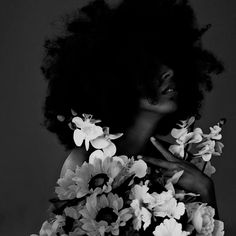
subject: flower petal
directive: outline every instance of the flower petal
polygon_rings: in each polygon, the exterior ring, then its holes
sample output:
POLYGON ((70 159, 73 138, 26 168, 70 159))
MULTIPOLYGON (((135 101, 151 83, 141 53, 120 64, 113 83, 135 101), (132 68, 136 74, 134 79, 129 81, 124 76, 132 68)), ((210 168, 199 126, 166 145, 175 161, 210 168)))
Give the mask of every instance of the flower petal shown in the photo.
POLYGON ((210 160, 212 156, 212 154, 210 153, 205 153, 207 154, 203 154, 202 157, 204 161, 210 161, 210 160))
POLYGON ((109 139, 112 140, 120 138, 123 134, 124 133, 118 133, 116 134, 109 134, 109 139))
POLYGON ((91 145, 96 149, 102 149, 107 147, 110 143, 104 136, 100 136, 93 140, 91 140, 91 145))
POLYGON ((109 140, 109 145, 107 147, 103 148, 103 149, 105 156, 113 157, 114 156, 116 152, 116 148, 115 144, 110 141, 109 140))
POLYGON ((135 161, 130 170, 130 173, 134 172, 136 177, 141 178, 145 177, 145 176, 147 172, 147 165, 144 161, 140 159, 141 160, 135 161))
POLYGON ((97 151, 92 152, 89 157, 89 163, 94 165, 94 162, 95 158, 101 159, 103 161, 105 158, 103 151, 99 150, 95 150, 97 151))
POLYGON ((85 140, 85 135, 80 129, 76 129, 75 131, 74 129, 73 137, 74 141, 76 145, 76 146, 80 147, 82 145, 84 138, 85 140))
POLYGON ((224 234, 224 223, 222 221, 216 220, 214 222, 214 230, 212 234, 212 236, 223 236, 224 234))
POLYGON ((78 117, 74 117, 72 120, 73 123, 79 128, 83 127, 83 126, 84 120, 83 122, 82 118, 78 117))
POLYGON ((184 135, 186 132, 187 134, 187 129, 185 128, 178 129, 174 128, 173 130, 172 128, 171 134, 173 137, 177 139, 184 135))
POLYGON ((172 154, 182 158, 184 157, 184 145, 180 144, 182 145, 178 145, 175 144, 171 145, 170 144, 169 150, 172 154))

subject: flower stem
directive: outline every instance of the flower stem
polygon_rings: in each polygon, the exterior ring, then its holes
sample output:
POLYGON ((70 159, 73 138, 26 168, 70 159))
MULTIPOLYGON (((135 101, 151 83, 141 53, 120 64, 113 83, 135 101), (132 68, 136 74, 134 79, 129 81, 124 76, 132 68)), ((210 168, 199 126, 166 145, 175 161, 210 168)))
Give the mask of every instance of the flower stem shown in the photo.
POLYGON ((205 161, 202 171, 204 173, 207 163, 207 161, 205 161))
MULTIPOLYGON (((191 143, 187 143, 186 147, 185 148, 184 160, 187 161, 187 160, 189 156, 189 151, 191 148, 191 143)), ((189 127, 190 131, 191 132, 192 132, 194 128, 194 123, 189 127)))

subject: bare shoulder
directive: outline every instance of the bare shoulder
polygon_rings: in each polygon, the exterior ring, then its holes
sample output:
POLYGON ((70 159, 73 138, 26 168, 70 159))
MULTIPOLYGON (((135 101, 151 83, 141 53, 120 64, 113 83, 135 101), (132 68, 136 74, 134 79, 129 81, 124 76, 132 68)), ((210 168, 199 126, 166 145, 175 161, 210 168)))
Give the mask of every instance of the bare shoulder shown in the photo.
POLYGON ((77 148, 73 149, 65 161, 62 167, 62 169, 60 175, 62 178, 65 174, 67 169, 73 170, 73 172, 76 168, 76 166, 80 166, 84 163, 83 162, 88 160, 88 154, 84 149, 80 148, 77 148))

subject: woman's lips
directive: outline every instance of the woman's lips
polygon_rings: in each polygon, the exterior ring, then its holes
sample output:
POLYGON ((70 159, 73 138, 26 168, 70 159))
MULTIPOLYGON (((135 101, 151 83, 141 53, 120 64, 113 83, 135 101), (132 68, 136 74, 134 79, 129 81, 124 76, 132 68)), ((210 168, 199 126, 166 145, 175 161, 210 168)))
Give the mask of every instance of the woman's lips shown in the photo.
POLYGON ((172 94, 176 94, 177 92, 174 86, 167 86, 166 88, 162 90, 161 94, 165 95, 169 94, 167 95, 172 94))

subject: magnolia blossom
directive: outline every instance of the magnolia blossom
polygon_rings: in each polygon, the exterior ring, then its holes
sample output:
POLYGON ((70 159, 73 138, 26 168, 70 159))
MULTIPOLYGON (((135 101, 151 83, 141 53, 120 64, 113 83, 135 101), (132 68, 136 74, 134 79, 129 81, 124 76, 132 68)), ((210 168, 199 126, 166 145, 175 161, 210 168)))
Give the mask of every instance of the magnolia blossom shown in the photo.
POLYGON ((95 139, 103 134, 103 129, 99 126, 97 126, 94 124, 100 121, 93 120, 91 115, 87 115, 83 114, 84 118, 84 121, 82 118, 78 117, 74 117, 72 120, 72 121, 76 126, 76 130, 75 128, 73 136, 76 146, 81 146, 84 140, 85 140, 85 145, 87 151, 89 148, 89 143, 90 141, 95 139))
POLYGON ((165 219, 164 222, 157 226, 156 227, 154 233, 153 231, 154 236, 186 236, 190 234, 190 233, 186 231, 182 231, 182 225, 175 220, 176 219, 170 218, 172 219, 165 219))
POLYGON ((123 199, 118 197, 119 196, 115 194, 109 193, 106 197, 106 195, 97 196, 94 194, 87 198, 85 207, 80 211, 82 218, 80 221, 82 224, 82 229, 87 235, 94 236, 103 236, 107 233, 114 235, 119 235, 119 228, 126 225, 126 223, 132 216, 129 208, 123 208, 123 199))
POLYGON ((145 185, 136 185, 132 188, 131 193, 131 197, 132 201, 130 205, 132 208, 134 212, 135 217, 133 221, 133 225, 135 230, 140 230, 142 226, 142 222, 144 223, 143 226, 144 231, 151 223, 151 219, 152 215, 150 211, 143 205, 151 202, 152 197, 148 192, 149 188, 145 185))
POLYGON ((168 190, 170 191, 163 191, 163 192, 159 194, 154 192, 150 195, 153 197, 152 201, 149 205, 149 208, 153 211, 155 216, 160 217, 164 217, 168 216, 169 217, 173 217, 176 219, 180 219, 180 217, 184 214, 185 210, 185 206, 183 202, 177 202, 172 193, 172 191, 168 190))
POLYGON ((214 220, 215 210, 211 206, 207 206, 207 204, 200 203, 194 202, 196 203, 191 203, 186 205, 187 209, 187 213, 189 217, 189 221, 191 221, 197 233, 197 235, 206 236, 211 236, 213 232, 214 228, 214 220))

